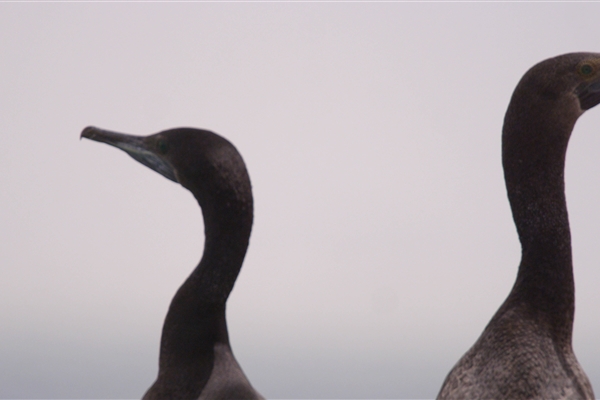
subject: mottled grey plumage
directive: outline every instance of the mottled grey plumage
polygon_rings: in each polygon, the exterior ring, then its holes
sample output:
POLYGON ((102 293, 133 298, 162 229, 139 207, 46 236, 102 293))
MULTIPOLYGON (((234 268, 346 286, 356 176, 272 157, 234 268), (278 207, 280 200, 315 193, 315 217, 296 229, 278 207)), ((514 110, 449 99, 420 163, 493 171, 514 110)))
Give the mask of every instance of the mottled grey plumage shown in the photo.
POLYGON ((523 77, 515 89, 504 120, 502 153, 507 192, 522 248, 522 257, 516 281, 508 297, 493 317, 475 344, 453 367, 442 386, 437 399, 593 399, 594 395, 589 380, 574 355, 571 343, 575 301, 570 232, 564 190, 564 166, 567 144, 576 121, 582 113, 600 102, 600 54, 588 53, 570 53, 546 60, 532 67, 523 77))
POLYGON ((243 160, 233 145, 225 139, 211 132, 189 128, 172 129, 145 137, 131 136, 89 127, 84 129, 81 136, 118 147, 140 162, 190 190, 199 203, 204 217, 205 235, 204 252, 200 263, 178 290, 171 303, 162 331, 158 378, 146 393, 143 399, 262 399, 263 397, 254 390, 235 359, 230 346, 225 316, 226 302, 241 268, 247 249, 253 221, 253 201, 250 180, 243 160))

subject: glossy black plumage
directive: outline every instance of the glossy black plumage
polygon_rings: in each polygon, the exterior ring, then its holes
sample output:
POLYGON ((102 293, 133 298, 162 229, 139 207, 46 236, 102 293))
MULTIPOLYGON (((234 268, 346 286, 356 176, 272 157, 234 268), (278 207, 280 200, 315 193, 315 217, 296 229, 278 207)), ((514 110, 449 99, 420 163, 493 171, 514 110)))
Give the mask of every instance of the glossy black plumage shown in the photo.
POLYGON ((564 168, 567 145, 575 123, 582 113, 600 103, 600 54, 586 53, 570 53, 546 60, 532 67, 523 77, 515 89, 505 117, 502 140, 502 156, 507 192, 522 248, 522 257, 516 281, 508 297, 493 317, 478 340, 449 372, 437 399, 557 399, 594 398, 591 386, 571 347, 575 300, 570 233, 564 188, 564 168))
POLYGON ((190 128, 172 129, 145 137, 125 135, 92 127, 83 129, 82 137, 106 143, 122 149, 135 159, 169 179, 179 183, 191 192, 197 200, 203 213, 205 232, 205 246, 201 261, 177 292, 171 303, 162 331, 158 378, 144 395, 144 399, 257 399, 263 398, 252 387, 234 357, 230 346, 225 316, 226 302, 241 268, 247 249, 253 221, 253 201, 250 180, 243 160, 233 145, 221 136, 208 131, 190 128))

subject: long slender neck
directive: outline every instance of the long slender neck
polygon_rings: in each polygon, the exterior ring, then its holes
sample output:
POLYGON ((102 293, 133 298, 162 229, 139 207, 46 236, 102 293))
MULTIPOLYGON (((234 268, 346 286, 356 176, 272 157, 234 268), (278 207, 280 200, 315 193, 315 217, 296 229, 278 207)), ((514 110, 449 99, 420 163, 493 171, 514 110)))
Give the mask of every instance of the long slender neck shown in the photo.
POLYGON ((179 289, 172 301, 163 327, 159 366, 159 377, 155 385, 162 388, 161 381, 168 385, 183 382, 194 386, 186 389, 186 396, 195 396, 202 388, 210 375, 214 359, 214 345, 218 343, 229 344, 225 314, 225 304, 241 268, 248 244, 253 218, 253 203, 248 181, 248 191, 241 196, 224 199, 206 199, 196 195, 203 213, 205 229, 205 243, 203 256, 198 266, 179 289))
POLYGON ((564 165, 568 141, 575 122, 563 119, 556 101, 526 98, 518 99, 516 91, 506 115, 503 134, 503 164, 508 195, 522 248, 522 257, 516 282, 505 306, 525 307, 530 316, 543 323, 548 324, 556 339, 570 343, 574 313, 574 284, 572 268, 571 240, 564 188, 564 165))
POLYGON ((251 196, 242 199, 234 198, 224 201, 201 205, 203 213, 205 229, 205 240, 204 253, 200 263, 190 277, 194 285, 195 295, 202 303, 225 303, 237 278, 247 250, 253 219, 253 205, 251 196))

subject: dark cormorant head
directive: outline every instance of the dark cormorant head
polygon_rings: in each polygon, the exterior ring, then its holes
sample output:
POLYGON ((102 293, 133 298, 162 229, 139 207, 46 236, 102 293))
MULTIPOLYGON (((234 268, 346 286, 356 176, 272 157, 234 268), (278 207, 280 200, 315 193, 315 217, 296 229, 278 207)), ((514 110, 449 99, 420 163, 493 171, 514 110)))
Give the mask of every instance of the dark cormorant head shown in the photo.
MULTIPOLYGON (((514 96, 518 96, 525 90, 531 94, 535 93, 539 96, 536 100, 542 103, 546 100, 562 102, 577 98, 579 108, 577 116, 600 103, 600 53, 569 53, 542 61, 534 66, 524 75, 516 89, 514 96)), ((560 106, 564 108, 564 103, 560 106)))
MULTIPOLYGON (((528 70, 519 82, 514 91, 504 119, 503 136, 503 152, 510 153, 515 160, 528 159, 533 160, 537 159, 544 160, 548 157, 559 159, 563 159, 572 130, 577 120, 584 112, 600 103, 600 53, 569 53, 542 61, 528 70)), ((505 169, 510 167, 505 164, 505 169)))
POLYGON ((93 140, 111 145, 121 149, 138 161, 169 179, 180 184, 192 192, 201 203, 210 198, 218 197, 222 202, 236 199, 243 199, 251 189, 248 175, 241 156, 232 144, 221 136, 209 131, 192 128, 179 128, 167 130, 145 137, 122 134, 93 127, 85 127, 80 136, 93 140))

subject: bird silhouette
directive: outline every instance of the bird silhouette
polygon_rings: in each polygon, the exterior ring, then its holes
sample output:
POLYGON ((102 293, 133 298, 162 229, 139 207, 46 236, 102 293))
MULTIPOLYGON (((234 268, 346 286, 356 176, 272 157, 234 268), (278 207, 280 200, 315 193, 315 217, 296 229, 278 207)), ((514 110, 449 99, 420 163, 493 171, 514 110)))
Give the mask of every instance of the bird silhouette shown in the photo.
POLYGON ((502 156, 507 193, 522 249, 522 256, 515 284, 507 298, 492 318, 477 341, 448 373, 437 399, 594 399, 593 390, 572 349, 572 335, 575 301, 570 232, 564 189, 564 170, 566 150, 571 133, 578 118, 586 111, 600 102, 600 54, 588 53, 570 53, 543 61, 534 66, 522 77, 513 94, 505 116, 502 139, 502 156))
POLYGON ((189 128, 171 129, 145 137, 127 135, 87 126, 81 133, 82 137, 112 145, 123 150, 136 160, 189 190, 197 200, 203 215, 205 231, 204 251, 200 262, 176 293, 170 305, 163 327, 161 340, 158 377, 142 399, 259 399, 263 398, 251 385, 234 357, 229 340, 225 314, 226 302, 241 268, 247 249, 253 221, 253 199, 249 176, 241 156, 231 143, 217 134, 204 130, 189 128))

